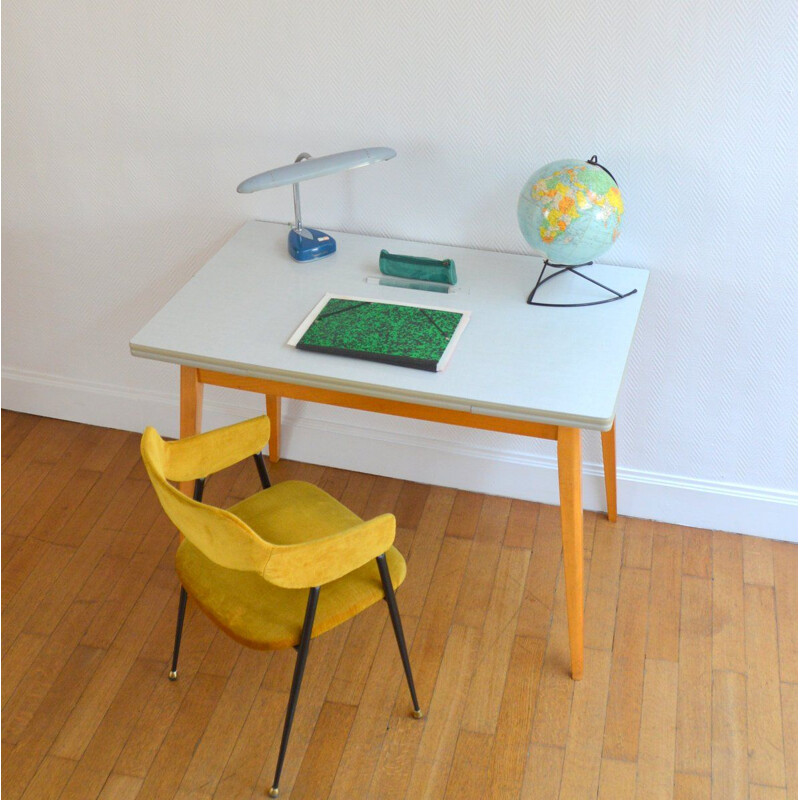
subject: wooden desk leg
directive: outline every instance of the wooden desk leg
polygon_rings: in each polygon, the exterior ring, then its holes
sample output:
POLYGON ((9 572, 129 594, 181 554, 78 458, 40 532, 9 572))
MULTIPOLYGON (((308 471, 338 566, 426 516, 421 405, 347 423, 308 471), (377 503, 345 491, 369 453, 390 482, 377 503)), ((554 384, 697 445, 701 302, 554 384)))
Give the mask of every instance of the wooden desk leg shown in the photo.
POLYGON ((273 395, 266 395, 266 403, 267 415, 270 421, 269 456, 269 462, 274 463, 279 462, 280 456, 281 422, 281 397, 273 395))
POLYGON ((617 518, 616 454, 615 433, 615 421, 610 430, 601 433, 605 486, 607 502, 607 515, 610 522, 616 522, 617 518))
POLYGON ((561 513, 562 538, 572 678, 579 681, 583 675, 583 520, 581 481, 581 430, 576 428, 558 427, 557 452, 561 513))
MULTIPOLYGON (((180 439, 200 433, 201 428, 203 393, 203 385, 199 380, 197 368, 182 366, 180 376, 180 439)), ((194 481, 180 483, 180 490, 192 498, 194 490, 194 481)))

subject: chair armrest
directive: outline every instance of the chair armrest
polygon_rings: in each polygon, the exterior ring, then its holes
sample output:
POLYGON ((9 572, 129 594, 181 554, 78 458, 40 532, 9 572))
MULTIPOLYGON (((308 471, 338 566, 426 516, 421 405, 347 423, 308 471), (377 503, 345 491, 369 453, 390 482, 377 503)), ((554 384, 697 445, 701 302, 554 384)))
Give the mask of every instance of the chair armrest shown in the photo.
POLYGON ((276 545, 262 573, 266 580, 281 587, 295 589, 316 587, 333 581, 355 570, 389 550, 394 540, 396 523, 394 515, 386 513, 346 530, 317 540, 290 545, 276 545))
POLYGON ((179 482, 191 481, 202 478, 226 468, 261 451, 269 440, 270 430, 270 422, 267 416, 261 416, 235 424, 181 439, 165 443, 165 475, 168 480, 179 482))

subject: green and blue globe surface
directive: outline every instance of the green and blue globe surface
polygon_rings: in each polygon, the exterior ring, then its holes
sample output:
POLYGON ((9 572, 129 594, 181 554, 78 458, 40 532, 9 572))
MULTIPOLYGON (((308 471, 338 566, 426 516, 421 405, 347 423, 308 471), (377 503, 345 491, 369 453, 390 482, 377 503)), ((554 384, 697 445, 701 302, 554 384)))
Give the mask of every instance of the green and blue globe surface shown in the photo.
POLYGON ((579 265, 593 260, 608 250, 617 239, 624 210, 621 194, 614 178, 599 164, 578 160, 568 159, 549 163, 532 174, 524 186, 518 201, 518 221, 523 236, 533 249, 545 255, 550 263, 563 265, 579 265))

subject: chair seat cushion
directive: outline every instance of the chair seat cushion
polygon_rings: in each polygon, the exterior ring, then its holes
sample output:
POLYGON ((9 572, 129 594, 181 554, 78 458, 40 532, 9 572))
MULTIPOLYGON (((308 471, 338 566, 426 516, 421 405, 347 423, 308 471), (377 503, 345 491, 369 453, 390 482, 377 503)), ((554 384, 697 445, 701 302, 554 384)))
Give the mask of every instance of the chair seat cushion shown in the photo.
MULTIPOLYGON (((239 643, 258 649, 278 649, 298 645, 300 638, 308 595, 307 589, 285 589, 268 583, 259 574, 224 568, 209 560, 189 540, 183 540, 176 553, 176 569, 183 586, 212 620, 239 643)), ((240 517, 262 538, 280 545, 320 538, 351 527, 361 522, 360 518, 318 487, 300 481, 287 481, 265 490, 232 507, 230 511, 240 517)), ((321 588, 312 637, 317 636, 344 622, 385 597, 376 562, 371 561, 360 568, 321 588)), ((393 584, 396 589, 405 578, 406 565, 402 555, 393 547, 385 554, 393 584)))
MULTIPOLYGON (((208 559, 188 541, 184 540, 179 547, 176 556, 176 568, 182 585, 212 620, 239 643, 257 649, 278 649, 298 645, 300 638, 308 595, 306 589, 285 589, 269 583, 256 574, 223 568, 208 559)), ((372 561, 353 572, 321 588, 312 637, 317 636, 344 622, 384 597, 377 564, 372 561)), ((392 546, 386 556, 395 589, 405 577, 406 565, 402 555, 392 546)))
POLYGON ((347 529, 362 522, 361 518, 320 488, 307 482, 292 480, 276 484, 232 506, 228 510, 244 521, 261 538, 272 543, 286 545, 322 538, 347 529))

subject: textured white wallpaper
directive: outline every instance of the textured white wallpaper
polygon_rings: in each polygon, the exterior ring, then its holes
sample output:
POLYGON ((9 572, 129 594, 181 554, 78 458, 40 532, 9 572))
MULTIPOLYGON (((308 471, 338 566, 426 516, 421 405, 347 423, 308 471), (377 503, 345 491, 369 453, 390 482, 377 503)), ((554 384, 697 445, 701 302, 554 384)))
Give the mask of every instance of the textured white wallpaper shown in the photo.
MULTIPOLYGON (((638 472, 792 493, 796 489, 797 37, 795 0, 702 0, 689 4, 629 0, 484 3, 222 1, 114 3, 4 2, 3 37, 3 373, 55 393, 63 380, 101 395, 175 391, 175 369, 131 358, 127 340, 247 218, 290 219, 290 188, 240 197, 234 188, 245 176, 292 160, 302 149, 316 155, 368 145, 388 145, 399 151, 392 162, 303 184, 304 221, 320 227, 526 253, 516 222, 517 193, 532 170, 556 158, 598 155, 619 181, 627 208, 622 235, 603 261, 649 268, 652 274, 619 414, 619 466, 638 472)), ((440 428, 440 439, 537 454, 545 444, 440 428)), ((587 441, 587 459, 599 461, 599 447, 587 441)))

